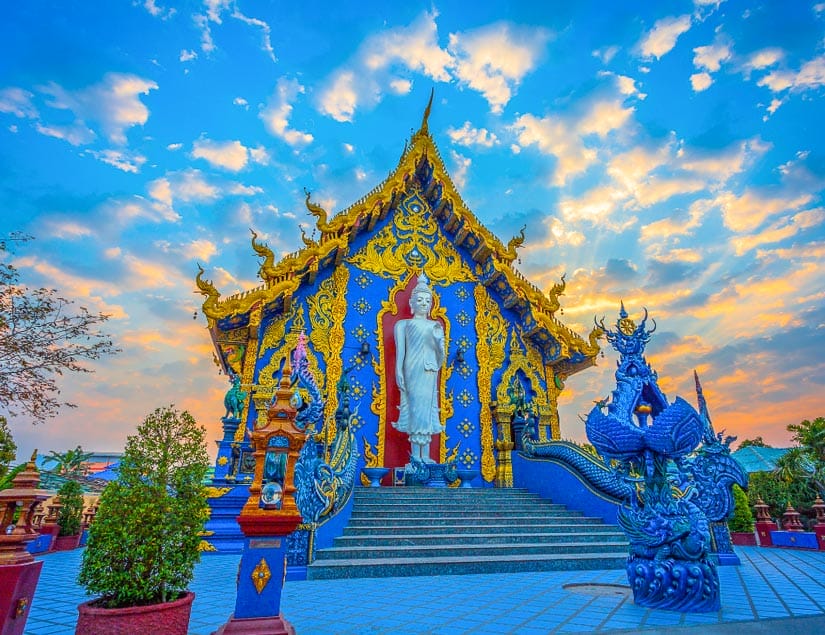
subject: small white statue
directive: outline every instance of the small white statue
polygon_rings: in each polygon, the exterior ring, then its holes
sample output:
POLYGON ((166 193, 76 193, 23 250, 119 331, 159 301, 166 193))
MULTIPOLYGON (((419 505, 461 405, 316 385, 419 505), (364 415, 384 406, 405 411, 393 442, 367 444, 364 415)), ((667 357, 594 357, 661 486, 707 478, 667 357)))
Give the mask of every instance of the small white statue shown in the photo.
POLYGON ((438 394, 438 373, 445 360, 445 334, 440 323, 428 317, 433 304, 433 293, 429 286, 427 278, 422 271, 410 299, 410 305, 413 315, 411 319, 398 320, 393 331, 396 349, 396 382, 400 392, 399 418, 392 426, 409 436, 411 447, 411 456, 417 460, 432 463, 428 451, 432 435, 444 431, 439 415, 438 394))

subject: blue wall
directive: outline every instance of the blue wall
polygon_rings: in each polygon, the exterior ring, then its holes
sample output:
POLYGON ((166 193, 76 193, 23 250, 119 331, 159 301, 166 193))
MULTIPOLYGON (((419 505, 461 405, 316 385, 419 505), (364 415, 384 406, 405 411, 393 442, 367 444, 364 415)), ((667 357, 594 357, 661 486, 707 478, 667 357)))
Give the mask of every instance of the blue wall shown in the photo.
POLYGON ((616 503, 597 494, 586 486, 584 482, 566 467, 552 459, 540 458, 529 458, 515 451, 512 455, 514 486, 524 488, 556 503, 563 504, 572 510, 584 512, 587 516, 600 517, 608 524, 615 524, 618 507, 616 503))

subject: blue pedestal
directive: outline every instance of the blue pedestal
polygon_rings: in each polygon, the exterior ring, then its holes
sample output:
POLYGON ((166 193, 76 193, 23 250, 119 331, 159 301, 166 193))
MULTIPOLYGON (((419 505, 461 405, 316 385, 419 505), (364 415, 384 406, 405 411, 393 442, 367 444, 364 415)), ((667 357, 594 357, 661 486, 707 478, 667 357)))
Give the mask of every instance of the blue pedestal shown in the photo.
POLYGON ((233 618, 238 619, 259 618, 277 616, 280 611, 280 601, 282 591, 287 543, 286 537, 246 538, 239 569, 237 595, 233 618))
POLYGON ((812 532, 776 531, 771 531, 771 538, 774 546, 783 547, 791 547, 817 550, 818 546, 816 534, 812 532))

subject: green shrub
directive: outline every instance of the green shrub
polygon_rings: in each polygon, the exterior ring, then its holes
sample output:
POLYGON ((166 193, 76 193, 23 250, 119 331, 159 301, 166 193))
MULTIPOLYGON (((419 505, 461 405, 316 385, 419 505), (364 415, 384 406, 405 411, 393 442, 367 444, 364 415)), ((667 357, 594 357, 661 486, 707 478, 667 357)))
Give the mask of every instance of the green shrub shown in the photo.
POLYGON ((65 481, 58 490, 58 495, 61 505, 58 513, 57 522, 59 529, 59 536, 74 536, 79 534, 80 530, 84 499, 81 486, 76 481, 65 481))
POLYGON ((733 532, 752 532, 754 528, 754 522, 753 515, 748 502, 748 498, 744 491, 737 485, 734 484, 732 489, 735 505, 732 517, 728 521, 729 530, 733 532))
POLYGON ((155 410, 138 428, 136 434, 128 438, 117 479, 108 485, 101 494, 98 512, 90 530, 78 580, 90 592, 102 595, 99 605, 110 608, 143 605, 171 601, 178 598, 192 580, 194 567, 199 559, 199 534, 208 516, 203 482, 209 466, 205 445, 205 431, 187 411, 179 412, 171 406, 155 410))
POLYGON ((808 479, 796 479, 789 482, 783 481, 777 474, 769 472, 757 472, 749 475, 748 499, 752 508, 760 498, 768 505, 771 517, 775 519, 781 518, 789 502, 798 511, 803 513, 810 510, 817 493, 808 479))

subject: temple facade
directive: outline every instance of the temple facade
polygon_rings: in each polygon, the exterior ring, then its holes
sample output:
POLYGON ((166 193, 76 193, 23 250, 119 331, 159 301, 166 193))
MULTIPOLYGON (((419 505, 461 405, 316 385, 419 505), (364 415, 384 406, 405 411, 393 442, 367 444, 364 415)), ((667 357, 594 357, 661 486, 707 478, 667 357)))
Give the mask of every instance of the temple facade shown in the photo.
MULTIPOLYGON (((306 193, 306 208, 316 218, 317 240, 302 236, 303 248, 280 259, 252 231, 251 247, 260 259, 261 286, 224 298, 200 270, 195 281, 205 300, 202 308, 221 368, 236 382, 238 412, 227 405, 214 482, 232 484, 250 480, 253 463, 248 436, 272 399, 286 359, 302 340, 308 367, 323 398, 323 413, 313 427, 323 441, 334 439, 341 394, 349 395, 350 426, 359 446, 359 466, 403 467, 409 460, 410 445, 406 436, 391 425, 398 419, 399 391, 396 382, 393 330, 396 321, 411 317, 409 298, 422 272, 433 290, 431 317, 442 325, 447 359, 439 374, 437 391, 443 432, 432 437, 428 453, 433 461, 478 470, 480 486, 512 486, 511 453, 519 437, 513 430, 514 414, 523 405, 540 442, 559 438, 558 398, 569 376, 591 366, 599 351, 597 328, 584 337, 564 325, 557 316, 564 278, 544 293, 513 267, 525 230, 505 243, 491 233, 466 206, 451 180, 428 129, 429 105, 420 128, 405 148, 398 165, 384 182, 346 209, 332 217, 306 193)), ((296 384, 296 404, 318 399, 296 384)), ((392 469, 381 484, 392 485, 392 469)))

